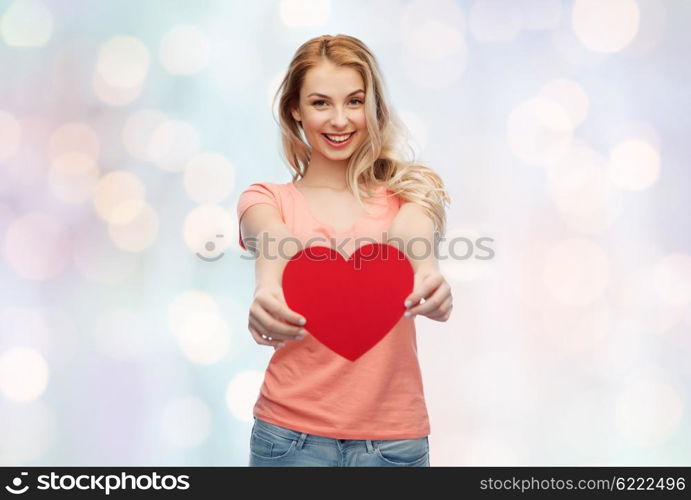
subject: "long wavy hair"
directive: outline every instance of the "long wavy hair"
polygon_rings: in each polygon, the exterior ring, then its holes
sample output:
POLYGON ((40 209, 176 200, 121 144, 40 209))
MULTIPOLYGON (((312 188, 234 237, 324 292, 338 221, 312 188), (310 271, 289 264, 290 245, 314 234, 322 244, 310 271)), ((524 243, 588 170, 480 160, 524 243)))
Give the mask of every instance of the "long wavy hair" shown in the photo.
POLYGON ((406 128, 387 104, 383 79, 375 57, 363 42, 351 36, 339 34, 335 36, 325 35, 310 39, 298 48, 274 97, 273 104, 280 97, 278 112, 283 153, 290 167, 293 182, 305 176, 309 164, 311 149, 301 133, 302 125, 294 119, 291 112, 298 107, 301 86, 309 69, 327 60, 336 65, 350 67, 359 73, 365 85, 365 111, 368 136, 349 159, 346 174, 347 185, 363 208, 362 191, 367 198, 373 196, 373 189, 382 184, 405 201, 415 202, 424 208, 434 223, 437 236, 446 234, 446 205, 450 205, 450 198, 439 175, 430 168, 414 161, 412 148, 408 144, 409 135, 406 128), (404 150, 408 151, 410 159, 405 158, 404 150))

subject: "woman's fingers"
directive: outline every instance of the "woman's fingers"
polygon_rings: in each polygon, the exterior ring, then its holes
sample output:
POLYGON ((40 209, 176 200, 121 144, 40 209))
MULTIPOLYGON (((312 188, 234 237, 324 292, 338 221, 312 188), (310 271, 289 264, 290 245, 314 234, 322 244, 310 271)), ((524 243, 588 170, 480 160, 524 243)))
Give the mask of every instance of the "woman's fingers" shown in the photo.
POLYGON ((432 292, 443 282, 443 276, 439 273, 433 273, 435 274, 426 275, 422 278, 416 281, 415 289, 411 295, 406 298, 406 303, 408 308, 415 306, 420 303, 421 299, 426 299, 431 296, 432 292))
POLYGON ((250 316, 248 324, 248 328, 253 329, 259 337, 261 339, 265 341, 272 342, 281 342, 284 340, 271 336, 267 329, 259 323, 254 316, 250 316))
POLYGON ((273 302, 278 300, 274 298, 262 299, 258 299, 250 309, 250 316, 254 321, 254 325, 260 334, 281 340, 299 340, 306 333, 303 328, 286 323, 282 319, 274 317, 270 312, 280 310, 280 304, 277 305, 273 302))
POLYGON ((280 286, 266 286, 255 289, 254 299, 250 307, 248 327, 255 341, 261 345, 270 345, 276 349, 285 345, 285 340, 298 340, 304 337, 308 332, 300 327, 307 322, 301 315, 291 310, 287 305, 280 286))
POLYGON ((300 331, 300 327, 292 326, 274 318, 260 306, 254 309, 252 313, 255 328, 259 331, 260 334, 281 340, 295 340, 300 331))
POLYGON ((450 316, 451 311, 453 306, 453 300, 451 295, 449 295, 439 308, 431 314, 428 315, 429 318, 439 321, 447 321, 450 316))
POLYGON ((279 318, 289 324, 301 326, 306 324, 305 318, 301 315, 289 309, 282 294, 274 294, 262 301, 262 305, 264 305, 266 310, 275 318, 279 318))
POLYGON ((432 296, 425 300, 425 302, 417 306, 408 309, 407 313, 409 317, 413 315, 428 315, 435 312, 441 305, 446 298, 446 295, 441 286, 432 294, 432 296))
POLYGON ((258 344, 263 345, 273 346, 275 348, 279 348, 283 346, 283 342, 276 340, 271 339, 259 333, 257 329, 251 325, 248 325, 248 330, 249 328, 251 334, 254 339, 258 344))
POLYGON ((255 316, 256 320, 261 326, 262 333, 281 340, 293 340, 301 334, 302 330, 299 326, 293 326, 280 320, 275 318, 263 309, 257 308, 255 316))
POLYGON ((407 317, 415 315, 435 316, 439 314, 439 310, 445 302, 450 296, 450 287, 440 275, 440 280, 436 277, 431 277, 422 284, 420 289, 425 301, 421 304, 409 308, 406 313, 407 317))
POLYGON ((444 281, 443 276, 439 273, 434 273, 423 277, 416 285, 412 294, 407 298, 405 302, 408 312, 412 314, 418 314, 419 308, 432 299, 437 290, 444 281), (424 299, 425 302, 420 306, 420 301, 424 299))

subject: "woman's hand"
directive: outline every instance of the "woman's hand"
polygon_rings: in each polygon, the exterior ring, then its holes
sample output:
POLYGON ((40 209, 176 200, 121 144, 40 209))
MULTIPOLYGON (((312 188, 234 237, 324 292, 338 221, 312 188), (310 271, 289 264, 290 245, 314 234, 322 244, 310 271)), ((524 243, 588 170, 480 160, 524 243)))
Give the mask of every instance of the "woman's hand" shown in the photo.
POLYGON ((387 242, 402 251, 410 261, 414 271, 414 284, 413 293, 406 298, 406 318, 419 314, 426 316, 437 321, 448 321, 452 307, 451 288, 439 271, 435 252, 429 250, 436 248, 438 243, 434 223, 425 209, 416 203, 412 202, 405 202, 400 208, 389 228, 389 236, 387 242))
POLYGON ((409 317, 416 315, 422 315, 437 321, 446 322, 449 318, 453 305, 453 299, 451 293, 451 288, 441 273, 436 270, 429 270, 415 272, 413 293, 406 300, 406 306, 407 310, 404 316, 409 317), (423 298, 425 302, 419 304, 423 298))
POLYGON ((285 341, 299 340, 308 332, 301 327, 306 321, 301 315, 289 309, 286 303, 281 286, 277 284, 258 286, 255 291, 254 299, 250 307, 248 327, 255 341, 261 345, 269 345, 277 349, 285 345, 285 341))

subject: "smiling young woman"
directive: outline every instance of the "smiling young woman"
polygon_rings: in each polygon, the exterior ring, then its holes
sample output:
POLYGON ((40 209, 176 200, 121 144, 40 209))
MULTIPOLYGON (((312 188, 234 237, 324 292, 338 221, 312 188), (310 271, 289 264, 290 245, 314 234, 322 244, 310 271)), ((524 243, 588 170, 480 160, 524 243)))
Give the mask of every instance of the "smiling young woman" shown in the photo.
MULTIPOLYGON (((364 84, 360 75, 353 68, 338 66, 324 59, 324 62, 307 73, 300 91, 298 106, 292 110, 292 116, 300 125, 308 143, 313 147, 310 167, 323 168, 324 163, 346 161, 365 141, 367 134, 367 123, 364 106, 365 99, 364 84), (329 88, 329 95, 317 91, 329 88)), ((342 181, 345 181, 345 175, 341 175, 342 181)))
POLYGON ((404 252, 415 238, 436 245, 435 235, 445 232, 445 207, 450 201, 440 177, 428 167, 403 159, 400 150, 402 127, 387 104, 378 65, 370 50, 358 39, 346 35, 322 36, 308 41, 297 50, 277 93, 283 150, 292 172, 293 182, 282 184, 267 182, 251 184, 238 199, 239 242, 256 253, 256 287, 247 325, 256 343, 275 347, 253 413, 255 420, 250 439, 250 466, 429 466, 429 424, 417 354, 414 315, 419 314, 438 321, 447 321, 452 307, 450 287, 439 271, 433 252, 421 257, 407 254, 415 272, 415 286, 408 300, 408 313, 375 346, 354 361, 342 358, 309 334, 309 320, 287 306, 281 285, 281 275, 290 257, 301 249, 297 244, 280 245, 289 241, 313 242, 315 237, 326 237, 331 243, 348 242, 343 248, 351 255, 356 249, 354 240, 365 237, 398 246, 404 252), (264 235, 263 244, 254 243, 264 235))

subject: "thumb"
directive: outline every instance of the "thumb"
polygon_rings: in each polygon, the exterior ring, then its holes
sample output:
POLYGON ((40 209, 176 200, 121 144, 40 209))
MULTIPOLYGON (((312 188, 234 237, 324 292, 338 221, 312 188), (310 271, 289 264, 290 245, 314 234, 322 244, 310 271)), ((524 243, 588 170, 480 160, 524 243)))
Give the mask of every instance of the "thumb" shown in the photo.
POLYGON ((281 311, 281 316, 286 322, 297 325, 303 325, 306 323, 306 319, 300 314, 292 310, 288 305, 281 287, 275 289, 273 294, 279 303, 281 311))

